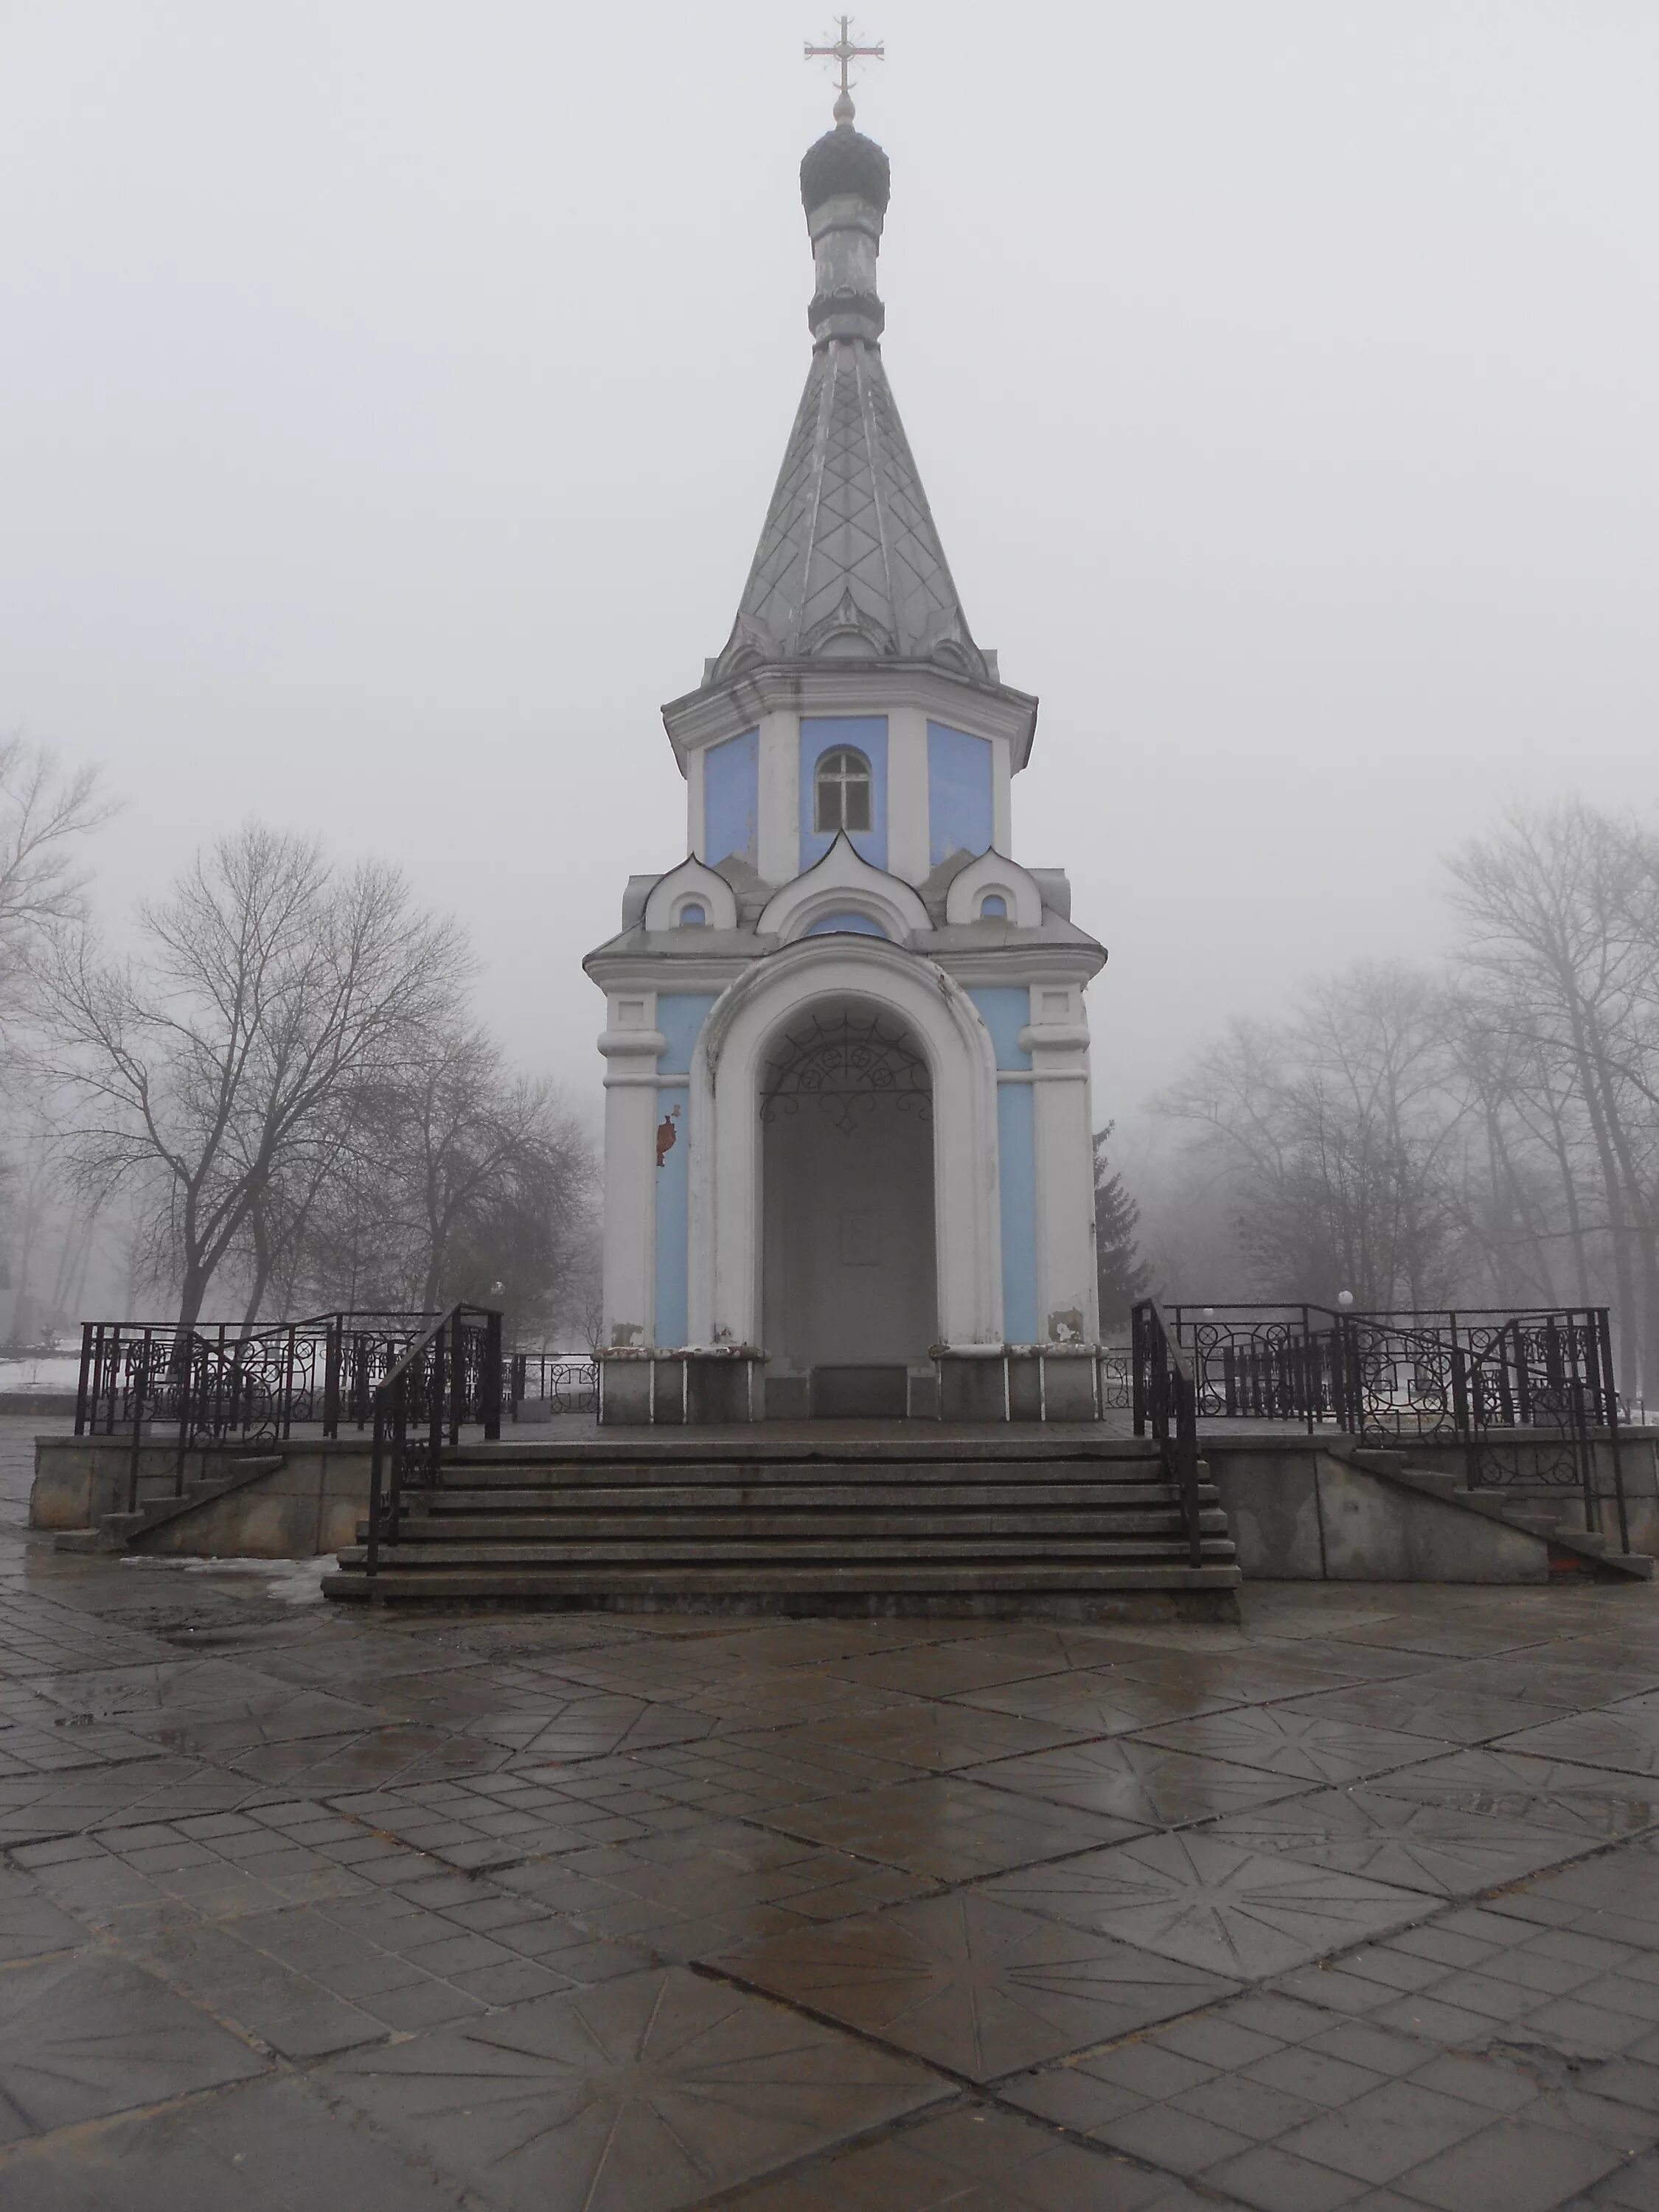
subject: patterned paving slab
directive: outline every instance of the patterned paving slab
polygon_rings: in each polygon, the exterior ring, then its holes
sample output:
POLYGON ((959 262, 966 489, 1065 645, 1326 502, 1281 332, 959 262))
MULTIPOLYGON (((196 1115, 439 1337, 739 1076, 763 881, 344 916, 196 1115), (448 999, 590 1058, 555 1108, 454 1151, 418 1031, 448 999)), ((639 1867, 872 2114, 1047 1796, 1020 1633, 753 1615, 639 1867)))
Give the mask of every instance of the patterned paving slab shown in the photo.
POLYGON ((1004 1876, 986 1887, 989 1895, 1163 1954, 1200 1968, 1243 1979, 1259 1979, 1425 1917, 1433 1909, 1430 1898, 1350 1875, 1248 1850, 1202 1833, 1156 1835, 1070 1860, 1004 1876))
POLYGON ((1298 1701, 1299 1709, 1328 1718, 1359 1725, 1392 1729, 1451 1743, 1479 1744, 1510 1733, 1537 1719, 1537 1711, 1519 1699, 1492 1698, 1449 1686, 1426 1675, 1405 1684, 1370 1684, 1322 1693, 1298 1701))
POLYGON ((925 1697, 944 1698, 1065 1669, 1069 1664, 1060 1644, 1051 1642, 998 1643, 974 1640, 926 1646, 830 1662, 824 1671, 847 1681, 925 1697))
POLYGON ((250 2077, 264 2071, 265 2061, 155 1979, 128 1964, 92 1953, 13 1966, 0 1978, 0 2141, 94 2119, 115 2112, 250 2077))
POLYGON ((709 1735, 714 1724, 708 1716, 684 1711, 665 1703, 614 1694, 570 1692, 548 1682, 536 1699, 520 1711, 503 1711, 469 1723, 465 1733, 507 1749, 521 1759, 574 1760, 694 1741, 709 1735))
POLYGON ((409 1723, 364 1728, 349 1734, 252 1746, 222 1756, 222 1769, 259 1785, 264 1793, 327 1799, 342 1792, 424 1784, 486 1774, 509 1765, 513 1753, 486 1739, 409 1723))
POLYGON ((1373 1790, 1407 1803, 1438 1804, 1497 1819, 1604 1842, 1641 1833, 1659 1824, 1659 1779, 1490 1748, 1468 1750, 1376 1780, 1373 1790))
POLYGON ((194 1761, 160 1757, 133 1764, 77 1770, 70 1773, 0 1780, 0 1847, 182 1814, 234 1810, 259 1793, 246 1779, 194 1761))
POLYGON ((953 1702, 975 1708, 1015 1715, 1054 1726, 1079 1737, 1113 1735, 1231 1707, 1237 1702, 1220 1689, 1133 1680, 1127 1674, 1094 1672, 1040 1677, 962 1693, 953 1702))
POLYGON ((1023 1717, 939 1702, 852 1718, 823 1720, 793 1733, 820 1746, 934 1771, 950 1771, 1050 1747, 1071 1741, 1076 1731, 1023 1717))
POLYGON ((334 2113, 299 2081, 289 2075, 156 2112, 126 2114, 20 2148, 0 2165, 0 2197, 36 2212, 112 2212, 114 2188, 127 2212, 463 2212, 460 2185, 434 2178, 421 2164, 334 2113))
POLYGON ((356 2054, 331 2067, 323 2077, 331 2094, 362 2109, 398 2142, 415 2145, 506 2212, 671 2212, 941 2098, 945 2087, 922 2069, 744 1993, 672 1967, 624 1978, 600 1989, 521 2005, 471 2024, 356 2054))
POLYGON ((1523 1753, 1644 1776, 1659 1776, 1659 1699, 1643 1698, 1597 1711, 1583 1711, 1551 1720, 1504 1737, 1492 1747, 1500 1751, 1523 1753))
POLYGON ((977 2081, 987 2081, 1218 2000, 1237 1984, 1118 1942, 969 1893, 917 1901, 849 1921, 768 1938, 714 1962, 734 1975, 977 2081))
POLYGON ((939 1776, 759 1814, 764 1824, 943 1881, 955 1881, 1109 1842, 1133 1831, 1133 1823, 1044 1803, 957 1776, 939 1776))
POLYGON ((1343 1783, 1444 1754, 1443 1741, 1339 1721, 1291 1708, 1257 1706, 1192 1720, 1148 1731, 1140 1740, 1306 1780, 1343 1783))
POLYGON ((52 1901, 37 1883, 12 1869, 0 1868, 0 1966, 84 1945, 88 1940, 88 1930, 52 1901))
POLYGON ((1086 1743, 993 1763, 975 1770, 975 1780, 1027 1796, 1072 1806, 1139 1827, 1174 1826, 1243 1809, 1293 1794, 1307 1786, 1294 1778, 1206 1758, 1137 1739, 1086 1743))
POLYGON ((1465 1811, 1438 1802, 1414 1803, 1364 1785, 1313 1793, 1228 1817, 1205 1832, 1256 1852, 1279 1852, 1302 1862, 1448 1898, 1469 1896, 1537 1872, 1591 1846, 1586 1839, 1465 1811))
POLYGON ((1120 2159, 1103 2157, 994 2109, 970 2106, 924 2121, 884 2140, 824 2157, 781 2180, 763 2183, 730 2200, 732 2212, 1214 2212, 1213 2200, 1200 2200, 1166 2175, 1133 2168, 1120 2159))
POLYGON ((31 1686, 37 1694, 57 1704, 100 1720, 118 1718, 131 1726, 138 1719, 173 1718, 183 1715, 236 1708, 282 1694, 284 1685, 252 1668, 224 1660, 169 1659, 149 1664, 101 1668, 36 1680, 31 1686))

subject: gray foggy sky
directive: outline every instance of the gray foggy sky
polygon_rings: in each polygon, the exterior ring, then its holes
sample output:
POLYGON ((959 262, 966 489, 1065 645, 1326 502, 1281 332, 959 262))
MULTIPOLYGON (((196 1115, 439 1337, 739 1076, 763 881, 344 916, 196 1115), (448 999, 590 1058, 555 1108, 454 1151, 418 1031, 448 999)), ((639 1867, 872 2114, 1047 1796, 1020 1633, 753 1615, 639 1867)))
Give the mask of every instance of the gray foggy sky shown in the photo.
MULTIPOLYGON (((98 843, 98 903, 113 921, 210 833, 252 812, 403 863, 423 895, 463 917, 483 958, 479 1006, 524 1059, 598 1097, 599 1004, 579 957, 616 927, 623 878, 683 854, 684 791, 656 714, 725 641, 805 373, 811 269, 795 170, 833 95, 799 48, 829 18, 772 0, 574 9, 538 0, 0 1, 0 723, 106 764, 126 810, 98 843)), ((889 48, 860 87, 860 122, 890 151, 895 191, 882 260, 890 373, 975 635, 1042 703, 1034 762, 1014 787, 1018 856, 1071 871, 1077 918, 1112 948, 1093 1007, 1099 1109, 1124 1114, 1233 1011, 1271 1012, 1298 975, 1364 953, 1431 953, 1443 934, 1437 855, 1515 799, 1565 789, 1648 808, 1659 793, 1659 11, 1650 0, 884 0, 856 21, 889 48)))

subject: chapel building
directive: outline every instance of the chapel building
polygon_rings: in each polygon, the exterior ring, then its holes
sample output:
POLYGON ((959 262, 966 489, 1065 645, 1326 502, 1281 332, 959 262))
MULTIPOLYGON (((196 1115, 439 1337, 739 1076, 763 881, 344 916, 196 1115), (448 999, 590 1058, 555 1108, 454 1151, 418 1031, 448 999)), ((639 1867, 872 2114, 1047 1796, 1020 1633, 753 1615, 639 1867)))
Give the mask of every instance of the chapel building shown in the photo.
POLYGON ((877 260, 890 192, 887 155, 854 127, 844 94, 836 126, 807 151, 799 175, 816 269, 806 385, 731 634, 696 688, 662 711, 688 796, 687 857, 666 872, 629 879, 620 931, 584 963, 607 1000, 602 1419, 673 1423, 843 1416, 1090 1419, 1099 1412, 1089 1040, 1083 994, 1107 956, 1072 920, 1066 877, 1013 859, 1011 781, 1030 761, 1037 700, 1009 686, 968 626, 883 365, 877 260))

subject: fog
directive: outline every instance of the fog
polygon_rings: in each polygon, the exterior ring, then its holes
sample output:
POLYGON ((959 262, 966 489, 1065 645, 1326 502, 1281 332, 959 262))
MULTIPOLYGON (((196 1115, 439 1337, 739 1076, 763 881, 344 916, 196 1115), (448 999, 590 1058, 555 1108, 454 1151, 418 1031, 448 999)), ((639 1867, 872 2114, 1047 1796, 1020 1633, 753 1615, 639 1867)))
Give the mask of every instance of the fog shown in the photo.
MULTIPOLYGON (((807 367, 811 264, 794 173, 830 114, 831 81, 799 51, 826 21, 759 0, 573 10, 535 0, 285 0, 282 7, 12 0, 1 8, 0 725, 106 766, 124 811, 96 842, 96 904, 112 927, 212 832, 252 815, 402 862, 424 896, 462 917, 480 953, 479 1007, 522 1060, 598 1099, 600 1003, 579 961, 617 926, 623 879, 684 854, 684 788, 657 716, 726 640, 807 367)), ((975 634, 1042 703, 1033 763, 1014 787, 1018 857, 1070 869, 1075 914, 1112 951, 1091 999, 1099 1111, 1127 1115, 1233 1012, 1273 1010, 1301 975, 1366 953, 1432 956, 1443 939, 1439 855, 1516 799, 1571 789, 1647 811, 1659 793, 1659 14, 1644 0, 1186 0, 1006 8, 889 0, 856 22, 888 47, 858 87, 860 123, 890 152, 895 185, 883 257, 889 369, 975 634)))

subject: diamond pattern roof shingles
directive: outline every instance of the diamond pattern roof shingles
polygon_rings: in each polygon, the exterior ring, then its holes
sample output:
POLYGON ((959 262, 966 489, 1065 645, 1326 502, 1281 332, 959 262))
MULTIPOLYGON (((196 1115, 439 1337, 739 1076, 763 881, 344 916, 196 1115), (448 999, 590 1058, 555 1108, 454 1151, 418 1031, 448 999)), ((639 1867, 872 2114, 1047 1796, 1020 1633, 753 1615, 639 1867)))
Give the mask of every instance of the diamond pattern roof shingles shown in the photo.
POLYGON ((927 657, 943 639, 954 644, 976 677, 987 674, 965 621, 877 348, 858 340, 836 340, 815 355, 724 662, 759 650, 785 661, 807 658, 856 629, 869 652, 906 658, 927 657))

